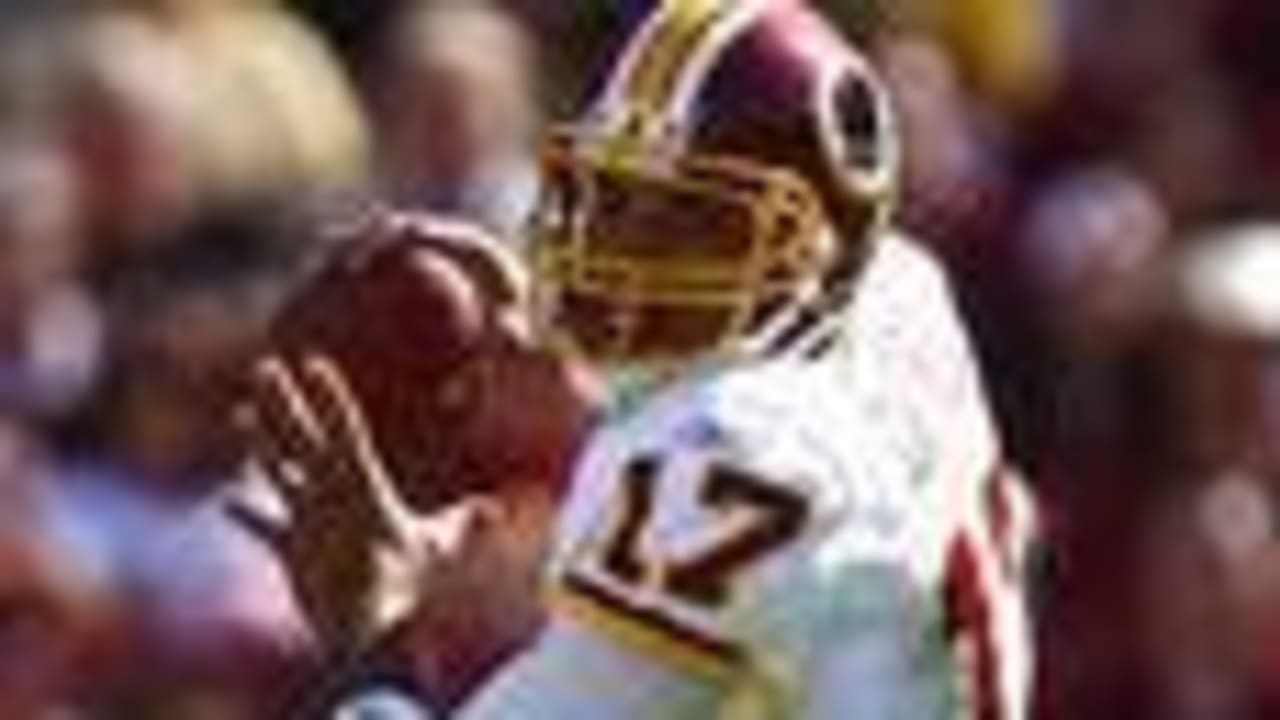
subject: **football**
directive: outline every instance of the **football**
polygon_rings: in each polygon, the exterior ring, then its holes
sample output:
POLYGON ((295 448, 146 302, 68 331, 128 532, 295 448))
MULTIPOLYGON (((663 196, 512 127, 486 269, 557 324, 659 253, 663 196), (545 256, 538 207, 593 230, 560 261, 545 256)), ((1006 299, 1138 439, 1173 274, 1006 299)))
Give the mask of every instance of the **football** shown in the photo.
POLYGON ((317 355, 329 358, 343 374, 363 412, 376 446, 405 500, 418 511, 432 511, 475 493, 499 491, 511 483, 562 483, 591 418, 592 395, 580 369, 538 347, 529 336, 523 272, 511 252, 479 230, 459 223, 422 217, 390 216, 345 233, 319 268, 298 285, 273 320, 267 352, 293 364, 317 355))

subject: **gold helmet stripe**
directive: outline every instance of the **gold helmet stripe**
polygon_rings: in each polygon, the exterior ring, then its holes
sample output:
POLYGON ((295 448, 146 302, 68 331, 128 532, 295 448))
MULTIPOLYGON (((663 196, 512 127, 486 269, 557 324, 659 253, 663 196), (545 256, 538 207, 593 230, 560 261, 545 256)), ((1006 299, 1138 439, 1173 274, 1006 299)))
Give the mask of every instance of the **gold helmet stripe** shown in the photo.
POLYGON ((664 0, 651 30, 640 35, 636 41, 642 45, 632 51, 634 59, 624 77, 619 79, 624 112, 629 115, 623 125, 623 134, 640 135, 650 131, 654 123, 662 118, 679 87, 682 70, 720 21, 726 17, 734 4, 734 0, 664 0))

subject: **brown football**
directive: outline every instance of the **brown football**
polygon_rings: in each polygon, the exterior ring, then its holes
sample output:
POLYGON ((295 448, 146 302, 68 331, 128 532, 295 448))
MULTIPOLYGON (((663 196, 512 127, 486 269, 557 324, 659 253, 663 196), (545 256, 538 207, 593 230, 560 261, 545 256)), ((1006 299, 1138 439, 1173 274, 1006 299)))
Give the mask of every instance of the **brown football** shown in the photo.
POLYGON ((343 372, 369 423, 376 445, 406 499, 420 511, 434 510, 473 493, 496 491, 511 483, 548 483, 559 489, 592 416, 592 394, 581 370, 535 346, 528 336, 523 273, 508 251, 480 231, 459 223, 420 217, 390 216, 349 233, 323 265, 292 294, 274 320, 268 350, 293 363, 317 353, 331 358, 343 372))

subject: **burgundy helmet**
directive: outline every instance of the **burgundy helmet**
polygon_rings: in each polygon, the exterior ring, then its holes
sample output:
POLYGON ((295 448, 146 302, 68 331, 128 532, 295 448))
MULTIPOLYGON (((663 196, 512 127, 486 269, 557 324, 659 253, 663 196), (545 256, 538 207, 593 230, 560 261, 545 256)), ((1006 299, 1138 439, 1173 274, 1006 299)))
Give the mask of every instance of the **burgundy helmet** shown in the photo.
POLYGON ((871 243, 886 224, 898 173, 898 150, 888 97, 868 62, 817 11, 796 0, 669 0, 647 3, 621 47, 592 104, 577 122, 553 132, 541 155, 546 192, 536 222, 535 252, 539 307, 548 333, 583 355, 604 364, 672 366, 706 358, 754 357, 792 346, 815 333, 845 300, 871 243))

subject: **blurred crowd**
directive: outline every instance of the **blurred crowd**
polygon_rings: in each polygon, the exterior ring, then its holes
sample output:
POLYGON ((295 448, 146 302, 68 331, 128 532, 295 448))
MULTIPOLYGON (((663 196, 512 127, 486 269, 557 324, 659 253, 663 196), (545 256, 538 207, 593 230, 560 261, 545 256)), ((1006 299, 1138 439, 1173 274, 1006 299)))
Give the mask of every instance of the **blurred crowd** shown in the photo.
MULTIPOLYGON (((623 0, 361 0, 3 0, 0 4, 0 718, 287 718, 288 689, 309 677, 307 643, 280 577, 256 546, 204 503, 236 476, 239 454, 227 420, 244 366, 288 280, 322 241, 307 228, 372 202, 465 215, 515 243, 537 188, 529 151, 537 132, 581 95, 623 0)), ((1027 469, 1043 499, 1046 542, 1038 577, 1044 719, 1215 720, 1280 717, 1280 58, 1280 5, 1264 0, 829 0, 825 2, 876 60, 896 93, 907 148, 901 224, 947 262, 979 349, 1013 459, 1027 469)))

